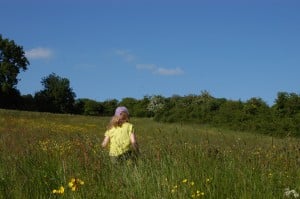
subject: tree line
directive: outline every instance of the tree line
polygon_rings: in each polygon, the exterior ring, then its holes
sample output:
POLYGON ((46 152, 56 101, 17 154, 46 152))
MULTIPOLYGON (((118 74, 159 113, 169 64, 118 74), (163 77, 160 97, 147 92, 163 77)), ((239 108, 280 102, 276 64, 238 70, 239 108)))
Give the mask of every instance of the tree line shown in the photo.
POLYGON ((235 130, 256 132, 281 136, 300 136, 300 95, 295 93, 278 92, 274 105, 270 106, 260 98, 252 98, 246 101, 236 100, 230 100, 223 98, 216 98, 210 95, 208 91, 203 91, 199 94, 183 96, 175 95, 171 97, 166 97, 159 95, 145 96, 141 99, 137 99, 128 97, 121 100, 113 99, 106 100, 101 102, 89 99, 76 99, 76 94, 70 86, 70 80, 54 73, 42 78, 41 83, 44 88, 33 95, 21 95, 16 86, 20 80, 17 77, 21 71, 26 71, 29 64, 22 47, 18 45, 12 40, 6 39, 0 35, 0 108, 57 113, 79 114, 83 115, 100 116, 111 116, 117 106, 124 105, 130 109, 131 116, 136 117, 150 117, 161 122, 190 122, 197 123, 235 130))

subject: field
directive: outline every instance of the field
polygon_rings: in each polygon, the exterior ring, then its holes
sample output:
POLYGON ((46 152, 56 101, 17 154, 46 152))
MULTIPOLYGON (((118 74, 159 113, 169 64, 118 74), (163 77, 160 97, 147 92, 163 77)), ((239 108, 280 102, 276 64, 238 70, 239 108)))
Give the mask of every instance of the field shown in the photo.
POLYGON ((0 198, 76 198, 88 199, 101 198, 147 199, 194 198, 228 199, 251 198, 259 199, 278 198, 298 198, 300 190, 300 140, 291 137, 281 138, 270 137, 257 134, 234 132, 211 128, 195 124, 167 124, 154 122, 150 119, 132 118, 141 150, 141 154, 136 165, 131 162, 122 165, 111 165, 107 152, 100 147, 107 122, 110 118, 67 115, 0 110, 0 198))

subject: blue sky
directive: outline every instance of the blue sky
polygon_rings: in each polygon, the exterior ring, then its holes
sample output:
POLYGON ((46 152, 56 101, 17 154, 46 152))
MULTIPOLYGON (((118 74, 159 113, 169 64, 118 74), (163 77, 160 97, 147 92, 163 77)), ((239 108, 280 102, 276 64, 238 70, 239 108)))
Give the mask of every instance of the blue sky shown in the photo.
POLYGON ((213 97, 245 101, 253 97, 260 97, 269 104, 273 104, 279 91, 300 93, 300 1, 291 0, 171 0, 66 0, 40 1, 36 0, 1 0, 0 25, 0 34, 22 46, 30 63, 26 72, 20 72, 18 88, 22 94, 33 94, 42 89, 41 79, 53 73, 69 79, 77 98, 87 98, 99 101, 129 97, 140 99, 147 95, 160 95, 167 97, 178 95, 200 94, 206 89, 213 97))

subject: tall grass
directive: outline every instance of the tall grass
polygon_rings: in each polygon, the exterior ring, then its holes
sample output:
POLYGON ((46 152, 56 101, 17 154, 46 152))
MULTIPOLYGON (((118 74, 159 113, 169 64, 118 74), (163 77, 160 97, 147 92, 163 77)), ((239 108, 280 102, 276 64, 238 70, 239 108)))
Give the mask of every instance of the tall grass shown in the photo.
POLYGON ((107 152, 99 147, 109 118, 66 115, 0 110, 0 198, 122 198, 130 198, 134 199, 147 198, 151 199, 188 198, 290 198, 297 197, 297 195, 284 196, 285 189, 289 188, 300 192, 300 144, 298 139, 290 138, 279 139, 256 134, 232 132, 209 128, 195 124, 167 124, 154 122, 150 119, 132 118, 136 131, 141 150, 141 154, 136 165, 130 162, 123 165, 111 165, 107 152), (73 177, 82 180, 85 184, 79 184, 74 191, 67 186, 73 177), (53 193, 53 190, 59 190, 62 185, 65 193, 53 193))

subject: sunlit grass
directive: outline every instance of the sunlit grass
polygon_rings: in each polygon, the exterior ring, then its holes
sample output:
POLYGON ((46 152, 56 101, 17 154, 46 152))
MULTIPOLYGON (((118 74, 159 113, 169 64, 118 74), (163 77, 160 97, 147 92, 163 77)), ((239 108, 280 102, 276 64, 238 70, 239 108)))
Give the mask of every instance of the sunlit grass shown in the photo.
POLYGON ((132 122, 135 124, 137 136, 141 149, 141 155, 136 165, 132 163, 121 165, 111 165, 106 151, 100 148, 100 144, 109 118, 76 116, 0 110, 0 198, 150 198, 261 198, 296 198, 300 190, 300 143, 298 139, 288 137, 283 139, 269 137, 256 134, 232 132, 215 129, 195 124, 170 124, 158 123, 148 119, 132 118, 132 122))

